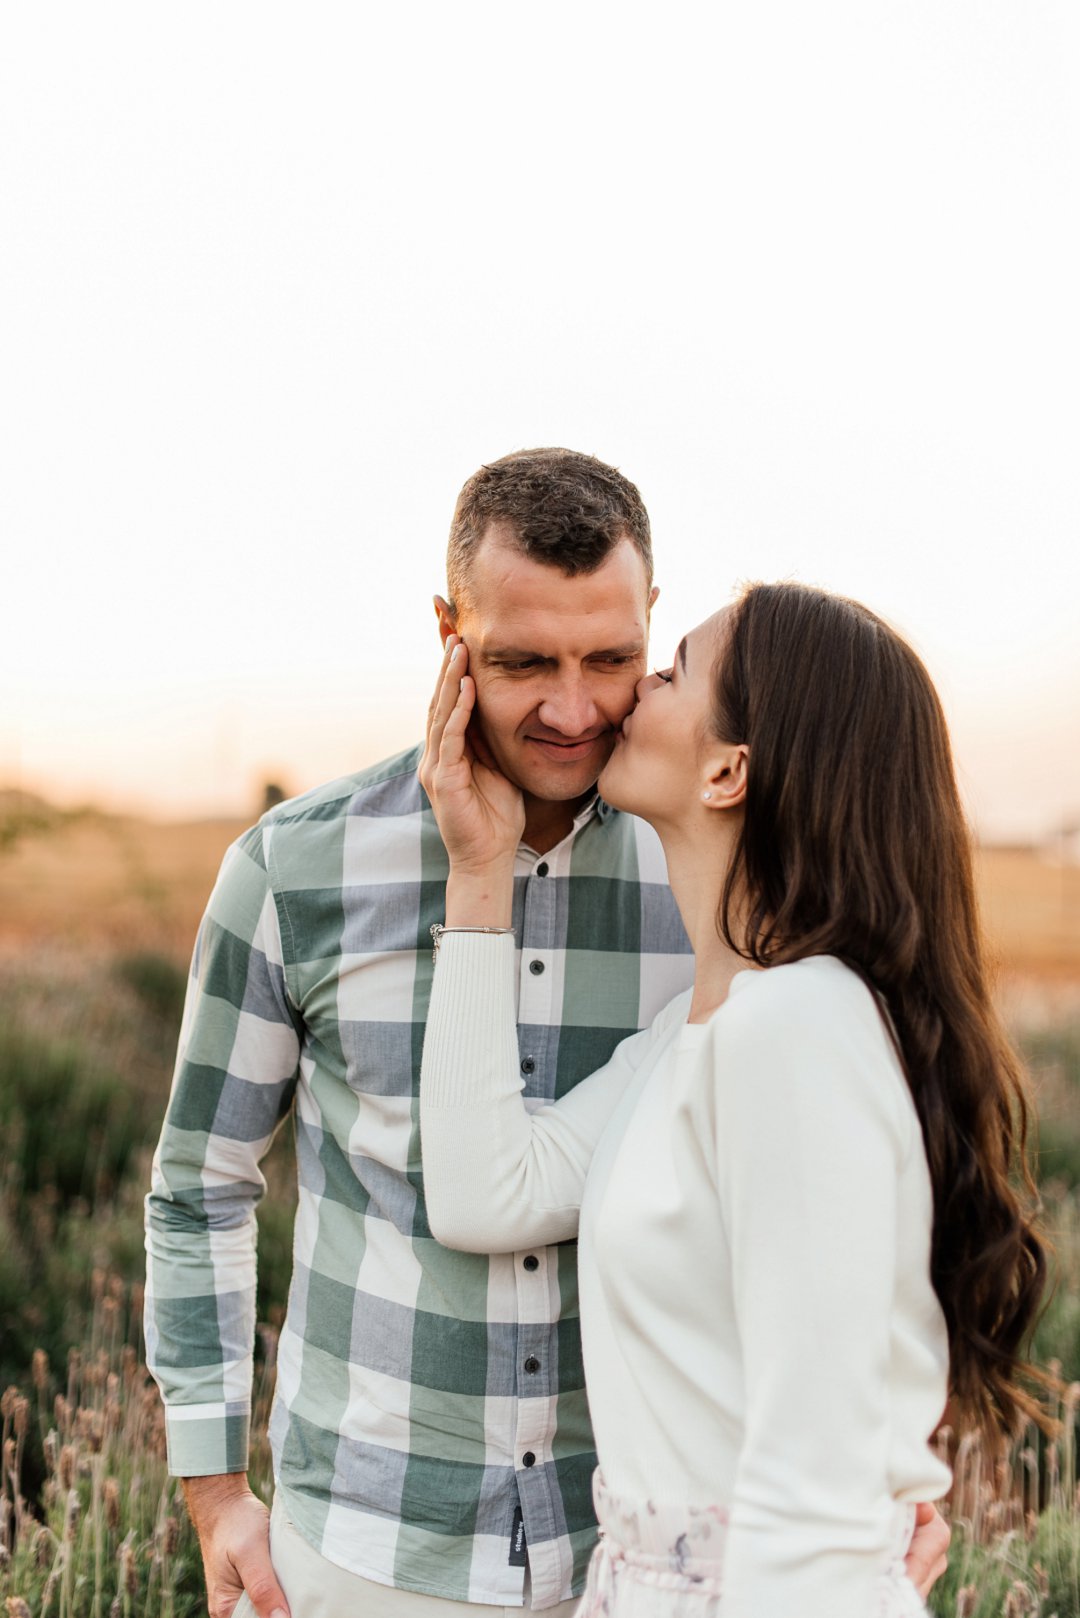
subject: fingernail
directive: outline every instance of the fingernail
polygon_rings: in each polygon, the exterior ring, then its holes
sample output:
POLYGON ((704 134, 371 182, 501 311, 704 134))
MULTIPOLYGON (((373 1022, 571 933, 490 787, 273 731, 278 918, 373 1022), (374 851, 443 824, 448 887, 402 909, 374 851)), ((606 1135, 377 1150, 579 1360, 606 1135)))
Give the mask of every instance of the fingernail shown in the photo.
POLYGON ((282 1609, 278 1607, 271 1613, 271 1618, 289 1618, 289 1615, 282 1609))
POLYGON ((451 664, 455 663, 458 660, 461 648, 460 643, 455 646, 451 654, 450 660, 451 664))

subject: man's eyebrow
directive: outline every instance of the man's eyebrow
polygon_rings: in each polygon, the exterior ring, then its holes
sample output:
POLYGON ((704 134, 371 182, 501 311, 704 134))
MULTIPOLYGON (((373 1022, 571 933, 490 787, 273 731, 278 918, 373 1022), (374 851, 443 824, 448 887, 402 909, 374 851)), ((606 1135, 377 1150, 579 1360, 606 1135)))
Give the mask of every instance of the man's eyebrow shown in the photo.
POLYGON ((595 657, 626 657, 638 655, 644 651, 644 641, 640 639, 629 643, 609 648, 602 648, 592 652, 588 655, 595 657))
POLYGON ((536 659, 542 659, 544 654, 532 649, 509 646, 494 646, 477 649, 472 655, 479 656, 482 660, 493 661, 536 659))
POLYGON ((686 671, 687 637, 684 636, 677 649, 676 658, 680 662, 684 675, 686 671))

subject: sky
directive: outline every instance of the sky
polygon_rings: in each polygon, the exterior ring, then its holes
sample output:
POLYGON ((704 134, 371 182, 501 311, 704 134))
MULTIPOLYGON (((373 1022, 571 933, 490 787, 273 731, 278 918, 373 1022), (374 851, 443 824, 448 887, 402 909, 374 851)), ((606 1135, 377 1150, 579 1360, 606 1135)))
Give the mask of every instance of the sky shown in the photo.
POLYGON ((444 544, 457 489, 478 464, 526 444, 564 444, 602 456, 639 483, 652 517, 660 598, 652 620, 655 661, 745 579, 796 577, 861 598, 904 631, 924 656, 946 702, 966 804, 983 837, 1041 837, 1080 815, 1080 456, 1080 111, 1080 8, 1068 3, 663 4, 550 0, 541 8, 491 4, 106 4, 9 7, 0 26, 0 533, 5 560, 0 645, 0 784, 169 817, 251 812, 267 778, 298 792, 418 740, 438 661, 432 593, 444 589, 444 544))

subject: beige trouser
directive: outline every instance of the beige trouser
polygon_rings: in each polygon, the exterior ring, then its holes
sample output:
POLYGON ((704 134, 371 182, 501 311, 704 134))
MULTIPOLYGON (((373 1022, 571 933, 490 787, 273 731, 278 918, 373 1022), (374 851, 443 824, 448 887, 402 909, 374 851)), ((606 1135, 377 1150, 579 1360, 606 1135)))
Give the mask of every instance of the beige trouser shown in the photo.
MULTIPOLYGON (((453 1601, 369 1581, 327 1560, 302 1537, 285 1515, 279 1496, 275 1496, 270 1519, 270 1550, 274 1569, 288 1600, 292 1618, 521 1618, 522 1608, 453 1601)), ((544 1618, 572 1618, 581 1598, 576 1597, 544 1610, 544 1618)), ((245 1592, 235 1607, 232 1618, 252 1618, 255 1609, 245 1592)), ((526 1607, 530 1602, 526 1583, 526 1607)))

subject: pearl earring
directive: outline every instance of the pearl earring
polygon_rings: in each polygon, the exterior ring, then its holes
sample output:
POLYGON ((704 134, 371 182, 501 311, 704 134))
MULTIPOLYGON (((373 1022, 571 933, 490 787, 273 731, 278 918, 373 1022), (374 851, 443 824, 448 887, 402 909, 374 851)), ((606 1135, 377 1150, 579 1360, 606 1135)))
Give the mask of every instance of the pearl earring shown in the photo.
POLYGON ((704 800, 710 800, 712 796, 712 792, 707 790, 703 792, 702 796, 704 800))

